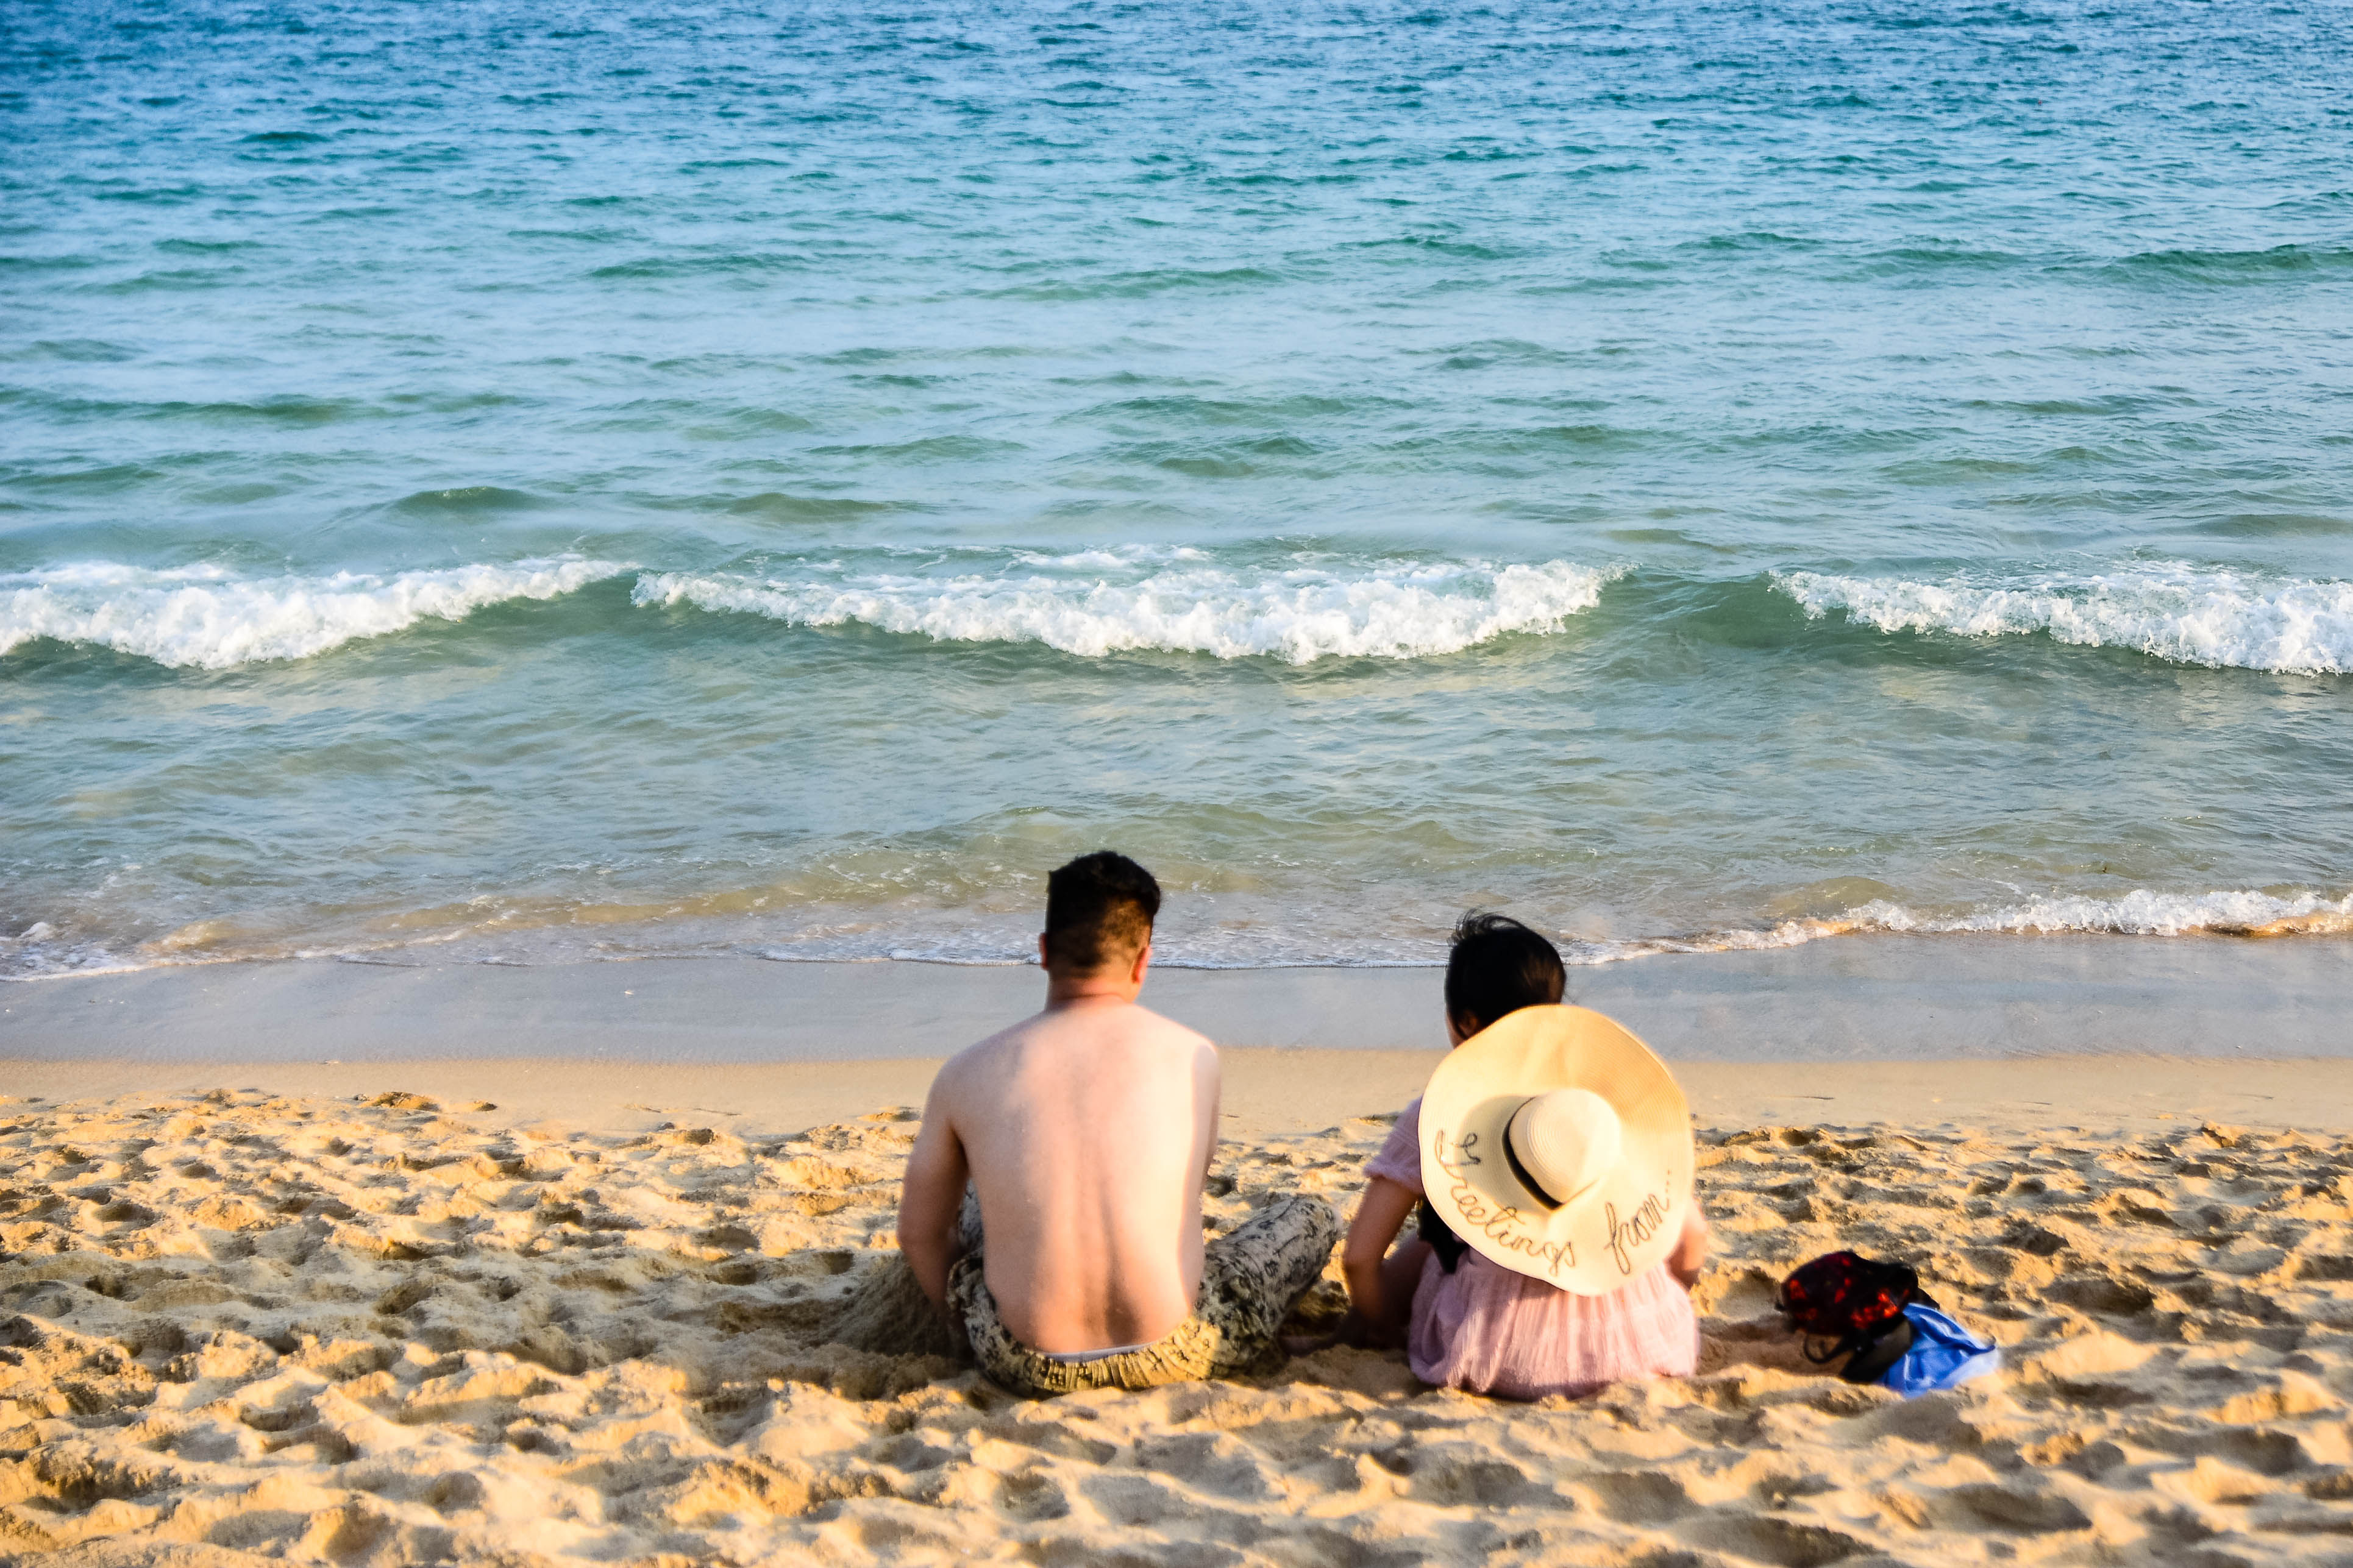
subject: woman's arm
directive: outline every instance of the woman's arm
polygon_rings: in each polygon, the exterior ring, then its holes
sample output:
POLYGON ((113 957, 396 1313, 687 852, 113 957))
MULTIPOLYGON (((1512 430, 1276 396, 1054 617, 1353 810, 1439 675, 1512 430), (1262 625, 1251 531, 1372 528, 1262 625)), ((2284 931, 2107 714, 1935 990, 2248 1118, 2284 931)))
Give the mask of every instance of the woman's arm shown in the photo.
POLYGON ((1710 1247, 1712 1233, 1694 1194, 1680 1238, 1667 1261, 1670 1271, 1687 1291, 1695 1285, 1710 1247))
POLYGON ((1342 1260, 1352 1307, 1340 1336, 1349 1342, 1388 1346, 1400 1342, 1410 1300, 1396 1300, 1398 1281, 1384 1279, 1384 1263, 1390 1247, 1420 1200, 1410 1189, 1386 1177, 1371 1177, 1345 1240, 1342 1260))

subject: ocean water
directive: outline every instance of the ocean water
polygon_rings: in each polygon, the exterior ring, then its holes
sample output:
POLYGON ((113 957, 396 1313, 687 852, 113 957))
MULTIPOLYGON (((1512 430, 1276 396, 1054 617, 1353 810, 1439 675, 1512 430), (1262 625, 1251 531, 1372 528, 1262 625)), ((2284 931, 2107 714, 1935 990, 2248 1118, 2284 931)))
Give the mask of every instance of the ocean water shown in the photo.
POLYGON ((1180 964, 1429 963, 1461 908, 1504 907, 1558 934, 1579 962, 1923 931, 2338 933, 2353 929, 2353 13, 2323 4, 1188 5, 106 4, 19 0, 0 37, 0 975, 279 956, 534 963, 670 952, 1008 962, 1029 950, 1045 868, 1103 844, 1137 854, 1168 887, 1160 953, 1180 964))

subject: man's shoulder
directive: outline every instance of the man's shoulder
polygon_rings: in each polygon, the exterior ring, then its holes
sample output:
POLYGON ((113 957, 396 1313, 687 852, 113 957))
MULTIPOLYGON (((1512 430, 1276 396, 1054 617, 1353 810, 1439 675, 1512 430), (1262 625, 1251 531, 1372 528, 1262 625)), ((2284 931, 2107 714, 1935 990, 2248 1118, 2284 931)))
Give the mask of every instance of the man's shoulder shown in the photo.
POLYGON ((944 1080, 967 1078, 988 1068, 1018 1048, 1045 1016, 1040 1014, 1030 1016, 959 1050, 944 1062, 939 1077, 944 1080))
POLYGON ((1128 1010, 1128 1026, 1137 1037, 1163 1048, 1173 1050, 1206 1051, 1213 1057, 1218 1053, 1215 1044, 1207 1036, 1138 1004, 1133 1004, 1128 1010))
POLYGON ((1045 1052, 1050 1058, 1060 1052, 1112 1046, 1157 1054, 1216 1059, 1217 1047, 1206 1036, 1139 1005, 1132 1004, 1080 1019, 1048 1012, 1034 1015, 961 1050, 943 1065, 938 1082, 952 1088, 1012 1071, 1032 1049, 1045 1052))

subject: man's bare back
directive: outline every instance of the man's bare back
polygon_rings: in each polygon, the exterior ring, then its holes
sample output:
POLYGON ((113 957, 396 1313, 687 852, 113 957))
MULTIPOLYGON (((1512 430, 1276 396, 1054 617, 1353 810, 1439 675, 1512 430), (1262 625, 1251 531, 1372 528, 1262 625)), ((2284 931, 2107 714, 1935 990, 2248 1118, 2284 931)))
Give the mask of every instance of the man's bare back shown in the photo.
MULTIPOLYGON (((1161 889, 1143 866, 1107 849, 1080 857, 1050 873, 1039 955, 1049 981, 1045 1011, 951 1058, 936 1078, 905 1174, 898 1236, 908 1270, 993 1383, 1034 1398, 1098 1388, 1143 1388, 1256 1369, 1280 1354, 1282 1324, 1325 1269, 1342 1226, 1322 1198, 1294 1194, 1261 1204, 1243 1223, 1205 1245, 1200 1198, 1219 1126, 1219 1061, 1208 1040, 1135 1005, 1147 971, 1161 889), (968 1179, 976 1191, 984 1233, 973 1256, 958 1219, 968 1179)), ((881 1276, 887 1319, 903 1312, 905 1272, 881 1276)))
POLYGON ((983 1273, 1007 1330, 1037 1352, 1082 1353, 1152 1342, 1168 1334, 1192 1312, 1202 1273, 1201 1191, 1218 1122, 1219 1060, 1208 1040, 1134 1004, 1149 950, 1125 973, 1053 984, 1046 1011, 957 1055, 942 1070, 932 1089, 921 1132, 910 1158, 901 1218, 901 1244, 928 1295, 944 1301, 954 1226, 967 1174, 976 1189, 986 1230, 983 1273))

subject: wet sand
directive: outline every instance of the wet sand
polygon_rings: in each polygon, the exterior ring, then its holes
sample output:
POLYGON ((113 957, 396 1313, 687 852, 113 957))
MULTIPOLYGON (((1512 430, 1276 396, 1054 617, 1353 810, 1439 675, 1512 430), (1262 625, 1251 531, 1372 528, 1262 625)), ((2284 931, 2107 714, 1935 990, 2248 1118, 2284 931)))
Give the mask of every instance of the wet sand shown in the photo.
MULTIPOLYGON (((403 966, 319 961, 190 965, 0 984, 0 1058, 133 1058, 162 1062, 542 1057, 640 1061, 812 1062, 943 1056, 1036 1008, 1041 984, 1034 968, 898 963, 803 963, 731 958, 600 963, 542 967, 471 964, 403 966)), ((2327 938, 1872 936, 1830 938, 1779 950, 1651 957, 1571 972, 1572 998, 1620 1018, 1671 1060, 1872 1060, 2122 1053, 2261 1058, 2353 1056, 2353 942, 2327 938)), ((1145 1001, 1229 1046, 1425 1049, 1443 1045, 1434 969, 1155 970, 1145 1001)))

